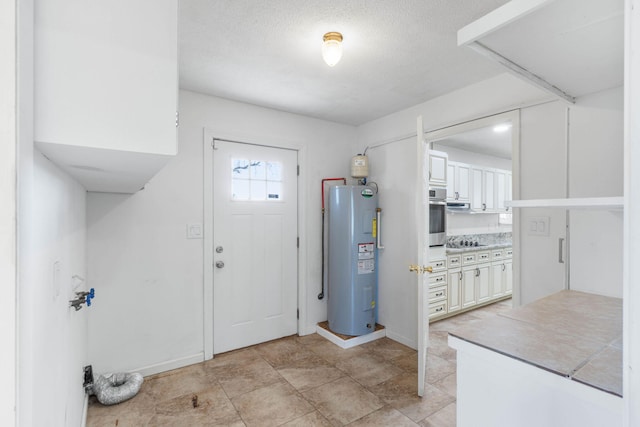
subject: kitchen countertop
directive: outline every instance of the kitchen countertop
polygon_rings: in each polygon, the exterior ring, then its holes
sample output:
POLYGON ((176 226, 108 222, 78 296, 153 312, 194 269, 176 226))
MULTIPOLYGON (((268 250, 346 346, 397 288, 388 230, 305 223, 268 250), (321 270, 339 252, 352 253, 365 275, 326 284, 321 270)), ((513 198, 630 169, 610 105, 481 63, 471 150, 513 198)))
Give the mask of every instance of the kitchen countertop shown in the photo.
POLYGON ((622 300, 582 292, 565 290, 523 306, 450 332, 455 337, 601 390, 622 397, 622 300))
POLYGON ((453 247, 445 247, 447 254, 451 254, 467 252, 472 251, 491 250, 509 247, 513 247, 511 242, 504 242, 502 243, 498 243, 479 246, 459 247, 461 248, 453 247))

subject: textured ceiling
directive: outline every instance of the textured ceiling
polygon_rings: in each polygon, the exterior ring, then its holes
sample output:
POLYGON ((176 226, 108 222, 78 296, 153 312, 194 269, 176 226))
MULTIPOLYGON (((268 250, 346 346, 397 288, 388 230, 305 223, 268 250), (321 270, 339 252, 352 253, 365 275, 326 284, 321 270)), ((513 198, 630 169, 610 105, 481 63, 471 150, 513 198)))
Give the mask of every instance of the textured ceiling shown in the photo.
POLYGON ((470 50, 456 45, 457 30, 503 4, 506 0, 180 0, 180 88, 337 122, 358 125, 501 73, 503 69, 470 50), (322 35, 329 31, 340 31, 344 37, 344 53, 341 61, 333 68, 326 66, 321 57, 322 35))

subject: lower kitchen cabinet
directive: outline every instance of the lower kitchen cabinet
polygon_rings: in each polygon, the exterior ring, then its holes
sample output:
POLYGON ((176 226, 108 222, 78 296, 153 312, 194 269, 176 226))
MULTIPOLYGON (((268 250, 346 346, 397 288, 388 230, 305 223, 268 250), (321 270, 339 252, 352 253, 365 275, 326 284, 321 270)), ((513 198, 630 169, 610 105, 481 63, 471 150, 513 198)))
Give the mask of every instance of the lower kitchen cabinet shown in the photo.
POLYGON ((447 271, 438 270, 429 278, 429 306, 430 320, 437 320, 457 312, 469 310, 476 306, 481 305, 507 297, 512 294, 513 275, 512 264, 512 247, 490 251, 485 250, 471 251, 448 255, 446 261, 447 271))
POLYGON ((451 313, 462 309, 461 302, 462 272, 459 268, 454 270, 449 270, 448 275, 448 285, 449 289, 448 296, 448 312, 451 313))
POLYGON ((461 308, 466 308, 474 306, 477 304, 476 289, 475 280, 476 274, 476 270, 475 266, 470 266, 462 269, 461 298, 461 308))

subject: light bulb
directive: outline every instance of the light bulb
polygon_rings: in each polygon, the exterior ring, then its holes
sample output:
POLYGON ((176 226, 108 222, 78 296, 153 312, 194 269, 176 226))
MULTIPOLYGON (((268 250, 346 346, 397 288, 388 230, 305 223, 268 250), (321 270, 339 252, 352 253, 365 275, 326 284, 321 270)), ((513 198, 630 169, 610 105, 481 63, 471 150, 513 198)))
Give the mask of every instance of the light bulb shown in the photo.
POLYGON ((497 133, 502 133, 507 131, 511 128, 511 124, 502 124, 494 126, 493 131, 497 133))
POLYGON ((342 34, 335 32, 330 32, 323 35, 323 40, 322 53, 324 61, 331 67, 335 66, 340 60, 342 56, 342 34))

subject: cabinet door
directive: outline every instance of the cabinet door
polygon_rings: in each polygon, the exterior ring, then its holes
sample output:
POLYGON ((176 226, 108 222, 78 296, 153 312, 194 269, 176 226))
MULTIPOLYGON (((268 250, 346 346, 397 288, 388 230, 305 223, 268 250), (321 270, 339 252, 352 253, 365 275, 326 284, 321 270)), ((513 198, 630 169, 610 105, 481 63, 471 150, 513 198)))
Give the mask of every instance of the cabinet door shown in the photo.
POLYGON ((483 189, 484 189, 483 206, 483 210, 488 211, 494 211, 496 208, 496 203, 495 198, 496 194, 495 187, 495 172, 492 170, 484 170, 483 189))
POLYGON ((477 302, 482 303, 488 301, 491 297, 490 281, 491 269, 491 264, 483 264, 477 266, 475 276, 475 280, 477 288, 476 290, 477 294, 477 302))
POLYGON ((466 202, 470 201, 470 176, 470 166, 466 164, 457 164, 455 170, 455 177, 456 189, 458 200, 466 202))
POLYGON ((506 193, 507 192, 506 187, 506 175, 505 171, 496 171, 496 197, 497 209, 500 211, 505 211, 506 209, 505 205, 506 193))
MULTIPOLYGON (((513 197, 512 194, 512 174, 513 173, 509 172, 506 175, 506 184, 505 197, 506 201, 511 201, 513 197)), ((505 207, 506 212, 507 211, 511 210, 510 209, 509 207, 505 207)))
POLYGON ((491 276, 492 290, 492 298, 496 298, 501 297, 504 293, 504 271, 503 271, 505 267, 503 263, 498 264, 492 264, 492 272, 491 276))
POLYGON ((430 175, 429 183, 435 185, 441 185, 443 186, 447 184, 447 157, 446 153, 440 153, 432 151, 429 156, 430 164, 430 175))
POLYGON ((504 263, 503 279, 504 283, 504 293, 508 295, 512 294, 513 286, 513 265, 511 261, 504 263))
POLYGON ((484 207, 482 205, 483 201, 483 170, 479 168, 475 168, 471 167, 471 181, 470 204, 472 209, 480 210, 484 207))
POLYGON ((450 270, 448 274, 448 290, 449 288, 448 296, 448 313, 454 312, 461 309, 461 293, 462 275, 462 271, 458 270, 452 271, 450 270))
POLYGON ((465 308, 473 306, 476 304, 476 288, 475 283, 476 267, 470 267, 462 270, 461 297, 461 302, 462 308, 465 308))
POLYGON ((453 162, 449 162, 447 166, 447 177, 448 175, 447 184, 447 199, 452 201, 456 200, 456 185, 455 166, 453 162))

